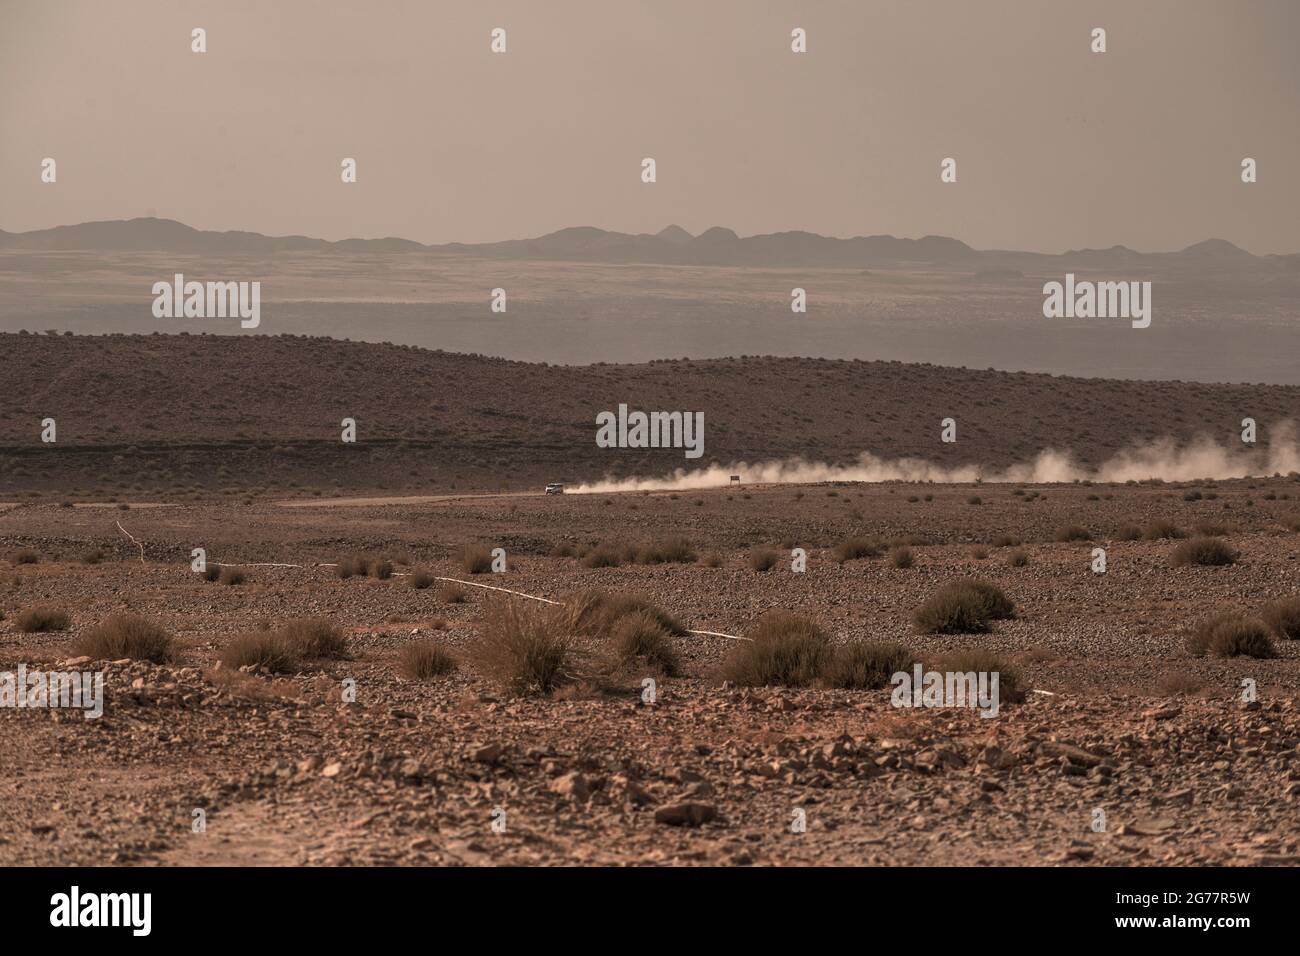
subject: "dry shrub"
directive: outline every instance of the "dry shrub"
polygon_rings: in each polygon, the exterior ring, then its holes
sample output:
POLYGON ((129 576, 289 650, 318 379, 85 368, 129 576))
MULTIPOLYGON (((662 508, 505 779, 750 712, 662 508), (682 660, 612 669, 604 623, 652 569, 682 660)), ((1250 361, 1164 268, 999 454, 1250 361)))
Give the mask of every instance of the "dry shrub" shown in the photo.
POLYGON ((459 604, 468 602, 468 593, 464 587, 453 582, 443 582, 436 591, 436 597, 440 602, 448 604, 459 604))
POLYGON ((914 563, 914 555, 911 549, 903 546, 893 548, 889 555, 889 562, 891 566, 897 569, 904 569, 911 568, 914 563))
POLYGON ((1090 541, 1092 536, 1087 529, 1077 525, 1070 525, 1056 530, 1054 534, 1054 540, 1059 542, 1090 541))
POLYGON ((1201 622, 1187 635, 1186 644, 1188 651, 1198 658, 1207 654, 1223 658, 1242 656, 1262 659, 1273 658, 1277 656, 1267 625, 1259 619, 1250 618, 1233 611, 1225 611, 1201 622))
POLYGON ((1013 567, 1023 567, 1029 564, 1030 559, 1028 553, 1023 550, 1017 550, 1010 553, 1007 558, 1007 565, 1013 567))
POLYGON ((11 557, 12 562, 19 565, 26 564, 36 564, 40 562, 40 557, 38 553, 30 549, 23 549, 14 553, 11 557))
POLYGON ((102 551, 95 549, 82 554, 80 559, 83 564, 90 565, 98 565, 103 559, 103 555, 102 551))
POLYGON ((1021 543, 1020 539, 1009 534, 996 534, 992 539, 991 544, 995 547, 1012 547, 1017 546, 1021 543))
POLYGON ((292 620, 285 623, 278 633, 297 656, 310 660, 329 659, 344 659, 348 658, 347 639, 343 631, 325 618, 305 618, 292 620))
POLYGON ((228 566, 221 568, 219 577, 220 583, 229 586, 234 586, 239 585, 245 582, 246 578, 242 571, 228 566))
POLYGON ((992 620, 1005 619, 1014 616, 1014 605, 998 587, 988 582, 972 579, 964 579, 951 582, 943 586, 914 613, 914 622, 923 633, 948 634, 985 632, 992 620))
POLYGON ((65 630, 70 626, 70 616, 64 611, 48 606, 43 605, 25 609, 18 614, 15 620, 19 631, 26 633, 50 632, 65 630))
POLYGON ((690 542, 683 538, 671 538, 644 544, 636 548, 634 559, 635 563, 643 565, 654 564, 679 563, 683 564, 694 563, 697 559, 697 554, 690 542))
POLYGON ((215 582, 220 579, 223 569, 221 565, 216 563, 207 563, 202 574, 203 579, 208 582, 215 582))
POLYGON ((145 660, 162 664, 173 658, 173 640, 171 635, 159 625, 141 616, 125 613, 113 614, 83 634, 73 645, 77 653, 98 660, 117 660, 127 658, 134 660, 145 660))
POLYGON ((335 566, 335 574, 342 579, 346 579, 358 575, 364 576, 366 569, 366 564, 364 559, 358 556, 350 556, 338 559, 335 566))
POLYGON ((1143 535, 1142 529, 1135 525, 1125 525, 1118 530, 1115 535, 1115 539, 1121 541, 1136 541, 1142 539, 1143 535))
POLYGON ((470 574, 481 574, 491 572, 492 558, 490 549, 482 545, 470 545, 463 548, 458 559, 463 572, 470 574))
POLYGON ((745 634, 750 640, 738 642, 724 663, 723 674, 728 681, 741 686, 757 686, 776 685, 794 687, 807 686, 820 678, 830 661, 832 650, 829 638, 811 618, 775 609, 763 615, 745 634))
POLYGON ((848 561, 877 557, 882 553, 879 544, 869 539, 861 537, 850 537, 834 547, 832 551, 832 557, 838 563, 842 564, 848 561))
POLYGON ((1261 616, 1264 621, 1278 638, 1286 640, 1300 640, 1300 597, 1289 597, 1272 602, 1263 609, 1261 616))
POLYGON ((704 555, 699 561, 703 566, 711 568, 718 568, 722 566, 723 560, 721 556, 715 552, 711 552, 704 555))
POLYGON ((522 601, 499 600, 488 605, 479 639, 472 646, 472 652, 481 671, 513 694, 547 694, 570 680, 577 649, 564 608, 522 601))
POLYGON ((944 673, 998 673, 998 703, 1017 703, 1025 698, 1025 690, 1020 671, 1013 663, 991 651, 973 648, 938 655, 929 663, 928 669, 944 673))
POLYGON ((626 616, 644 613, 653 617, 657 624, 670 635, 683 636, 688 633, 687 629, 667 612, 643 597, 637 595, 621 594, 612 595, 601 590, 587 590, 571 596, 564 603, 565 614, 570 627, 575 633, 602 638, 608 637, 617 621, 626 616))
POLYGON ((1185 532, 1182 531, 1171 522, 1166 520, 1156 520, 1148 524, 1142 531, 1142 537, 1147 540, 1176 539, 1186 537, 1185 532))
POLYGON ((427 589, 434 583, 434 576, 422 569, 413 571, 410 575, 410 584, 413 589, 427 589))
POLYGON ((393 565, 391 561, 383 558, 375 558, 370 561, 367 566, 367 573, 372 577, 379 580, 386 580, 392 577, 393 569, 393 565))
POLYGON ((779 553, 769 548, 759 547, 751 550, 748 559, 749 568, 758 572, 767 572, 779 562, 780 558, 779 553))
POLYGON ((300 663, 295 649, 280 632, 264 630, 239 635, 232 639, 221 652, 219 659, 225 668, 237 669, 247 667, 271 673, 293 673, 300 669, 300 663))
POLYGON ((1207 537, 1194 537, 1177 546, 1171 554, 1171 563, 1175 566, 1224 566, 1234 564, 1239 555, 1228 543, 1217 538, 1207 537))
POLYGON ((670 635, 656 615, 646 610, 636 610, 621 616, 614 623, 610 632, 610 644, 620 660, 625 664, 643 660, 666 676, 671 677, 680 675, 681 666, 670 635))
POLYGON ((1195 524, 1194 529, 1197 535, 1208 537, 1222 537, 1227 535, 1228 531, 1226 527, 1209 521, 1200 521, 1195 524))
POLYGON ((824 680, 828 687, 847 689, 878 689, 887 686, 894 673, 910 670, 917 657, 905 646, 896 642, 880 642, 859 640, 835 647, 825 671, 824 680))
POLYGON ((622 562, 620 551, 617 547, 605 544, 600 544, 588 550, 583 556, 581 563, 588 568, 595 568, 618 567, 622 562))
POLYGON ((402 675, 412 680, 423 681, 453 673, 457 665, 455 658, 439 643, 431 639, 423 639, 410 642, 403 646, 399 653, 399 670, 402 675))

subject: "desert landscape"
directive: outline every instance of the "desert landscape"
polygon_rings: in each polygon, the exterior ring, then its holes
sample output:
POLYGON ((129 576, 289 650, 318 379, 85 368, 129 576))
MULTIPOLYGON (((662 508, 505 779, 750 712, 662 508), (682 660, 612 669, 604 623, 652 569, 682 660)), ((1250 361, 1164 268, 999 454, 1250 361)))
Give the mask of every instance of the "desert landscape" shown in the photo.
MULTIPOLYGON (((1280 426, 1297 405, 1292 388, 1090 381, 879 363, 768 359, 558 369, 389 346, 274 337, 6 335, 0 669, 104 670, 104 716, 56 710, 1 710, 3 850, 14 863, 215 864, 1294 864, 1300 652, 1294 578, 1300 547, 1300 473, 1166 480, 1026 482, 818 481, 697 487, 672 481, 680 450, 630 451, 623 473, 661 477, 662 486, 623 491, 584 432, 614 392, 656 407, 656 388, 700 388, 685 401, 710 408, 708 461, 740 461, 762 427, 766 452, 853 465, 855 448, 876 447, 883 460, 941 456, 938 403, 963 409, 950 465, 1004 469, 1048 447, 1072 449, 1085 472, 1158 435, 1123 431, 1125 409, 1168 423, 1171 448, 1232 429, 1244 406, 1280 426), (894 707, 888 676, 917 662, 1001 672, 1003 708, 992 720, 973 709, 894 707), (936 624, 921 611, 954 582, 988 582, 1013 605, 1006 616, 936 624), (327 381, 346 369, 363 438, 352 447, 326 436, 341 409, 327 381), (812 627, 814 648, 764 665, 746 656, 774 625, 781 641, 812 627), (561 640, 559 658, 494 655, 494 639, 561 640), (569 427, 548 439, 534 415, 555 394, 570 396, 569 427), (22 439, 46 413, 59 422, 59 444, 22 439), (801 428, 799 389, 810 387, 821 433, 801 428), (1196 645, 1219 614, 1230 614, 1232 637, 1196 645), (555 479, 572 483, 563 496, 541 493, 555 479), (206 574, 192 569, 192 549, 205 549, 206 574), (236 413, 246 435, 222 442, 236 413), (299 375, 268 376, 295 356, 299 375)), ((1222 452, 1184 467, 1267 469, 1268 458, 1222 452)))

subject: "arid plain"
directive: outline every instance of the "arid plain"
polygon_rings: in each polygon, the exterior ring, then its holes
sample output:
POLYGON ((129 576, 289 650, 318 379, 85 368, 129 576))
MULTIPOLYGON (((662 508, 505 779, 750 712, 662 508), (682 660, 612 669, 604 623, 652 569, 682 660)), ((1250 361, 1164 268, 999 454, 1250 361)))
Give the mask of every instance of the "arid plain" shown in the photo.
POLYGON ((1300 643, 1278 603, 1294 597, 1300 544, 1300 479, 1274 463, 1298 404, 1295 388, 1090 380, 870 362, 747 359, 555 368, 399 347, 285 337, 5 335, 0 406, 0 669, 103 669, 107 688, 102 718, 62 710, 0 709, 0 854, 12 863, 510 863, 1293 864, 1300 860, 1296 822, 1300 799, 1300 643), (741 470, 738 486, 542 495, 544 482, 663 476, 684 465, 680 450, 610 452, 593 444, 593 415, 621 400, 652 408, 708 408, 708 462, 741 470), (996 718, 969 709, 892 707, 890 688, 836 666, 841 649, 866 645, 928 664, 967 651, 1013 675, 996 718), (793 457, 851 465, 859 452, 1000 472, 1049 448, 1072 453, 1081 481, 755 483, 738 462, 793 457), (744 649, 776 611, 814 623, 827 666, 755 680, 744 649), (1164 481, 1087 479, 1127 448, 1187 447, 1208 437, 1220 454, 1168 465, 1263 472, 1257 479, 1183 473, 1164 481), (997 587, 1014 608, 956 634, 916 616, 947 584, 969 578, 997 587), (524 682, 485 645, 509 630, 564 630, 557 666, 524 682), (1187 638, 1225 611, 1252 640, 1195 653, 1187 638), (124 616, 149 624, 152 651, 102 658, 124 616), (1243 415, 1260 421, 1259 452, 1238 441, 1243 415), (586 614, 636 596, 638 616, 586 614), (357 418, 359 442, 338 442, 342 416, 357 418), (941 416, 958 419, 959 441, 939 442, 941 416), (57 419, 59 442, 40 443, 40 421, 57 419), (506 571, 494 574, 484 554, 500 548, 506 571), (193 548, 221 570, 192 571, 193 548), (795 548, 807 553, 806 571, 792 571, 795 548))

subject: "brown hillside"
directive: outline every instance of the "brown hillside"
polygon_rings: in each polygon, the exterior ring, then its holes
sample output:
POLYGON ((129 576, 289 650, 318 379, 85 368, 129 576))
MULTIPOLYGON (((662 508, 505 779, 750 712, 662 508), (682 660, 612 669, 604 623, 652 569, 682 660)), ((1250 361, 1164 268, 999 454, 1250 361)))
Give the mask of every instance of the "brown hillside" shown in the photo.
POLYGON ((864 449, 884 458, 914 456, 949 465, 977 463, 995 468, 1030 459, 1043 448, 1069 449, 1085 464, 1096 464, 1129 445, 1168 436, 1183 442, 1204 434, 1226 444, 1235 439, 1244 415, 1256 418, 1264 444, 1270 429, 1300 412, 1300 388, 1096 380, 894 363, 751 357, 629 365, 551 366, 397 346, 300 337, 154 335, 98 337, 0 334, 0 489, 10 492, 56 487, 133 489, 263 485, 396 488, 462 481, 461 487, 513 487, 551 478, 573 481, 614 475, 659 474, 676 467, 801 456, 820 461, 848 462, 864 449), (705 458, 687 463, 680 450, 608 450, 595 447, 595 415, 622 403, 645 410, 703 410, 706 418, 705 458), (940 419, 951 416, 960 424, 957 444, 939 442, 940 419), (359 443, 345 447, 338 439, 343 417, 357 420, 359 443), (58 444, 40 443, 41 420, 57 419, 58 444))

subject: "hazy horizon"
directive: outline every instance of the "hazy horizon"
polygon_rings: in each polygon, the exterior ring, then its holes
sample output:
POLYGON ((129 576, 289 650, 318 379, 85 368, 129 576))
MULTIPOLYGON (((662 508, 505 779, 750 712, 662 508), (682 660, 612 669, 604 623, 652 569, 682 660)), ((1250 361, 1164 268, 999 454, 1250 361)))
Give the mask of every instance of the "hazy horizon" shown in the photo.
POLYGON ((531 237, 582 224, 640 235, 677 223, 695 235, 718 224, 750 236, 802 229, 824 235, 952 236, 978 248, 1056 253, 1085 248, 1179 249, 1214 236, 1259 254, 1300 251, 1300 187, 1289 174, 1300 160, 1300 67, 1292 51, 1300 7, 1283 2, 1110 2, 1078 7, 1028 1, 778 5, 730 2, 496 4, 385 2, 332 11, 313 4, 142 0, 131 5, 7 0, 0 7, 0 224, 18 232, 77 222, 157 216, 212 230, 342 238, 398 236, 429 244, 531 237), (1260 164, 1257 183, 1242 184, 1238 164, 1248 155, 1260 164), (1107 30, 1108 52, 1091 53, 1088 34, 1097 25, 1107 30), (44 156, 58 160, 58 184, 39 181, 44 156), (640 182, 640 162, 649 155, 657 161, 657 183, 640 182), (357 159, 358 182, 340 183, 340 161, 357 159), (940 183, 939 162, 957 159, 957 182, 940 183), (489 32, 507 29, 507 53, 491 53, 489 32), (790 52, 790 30, 807 30, 807 53, 790 52), (207 30, 207 53, 190 52, 190 31, 207 30))

